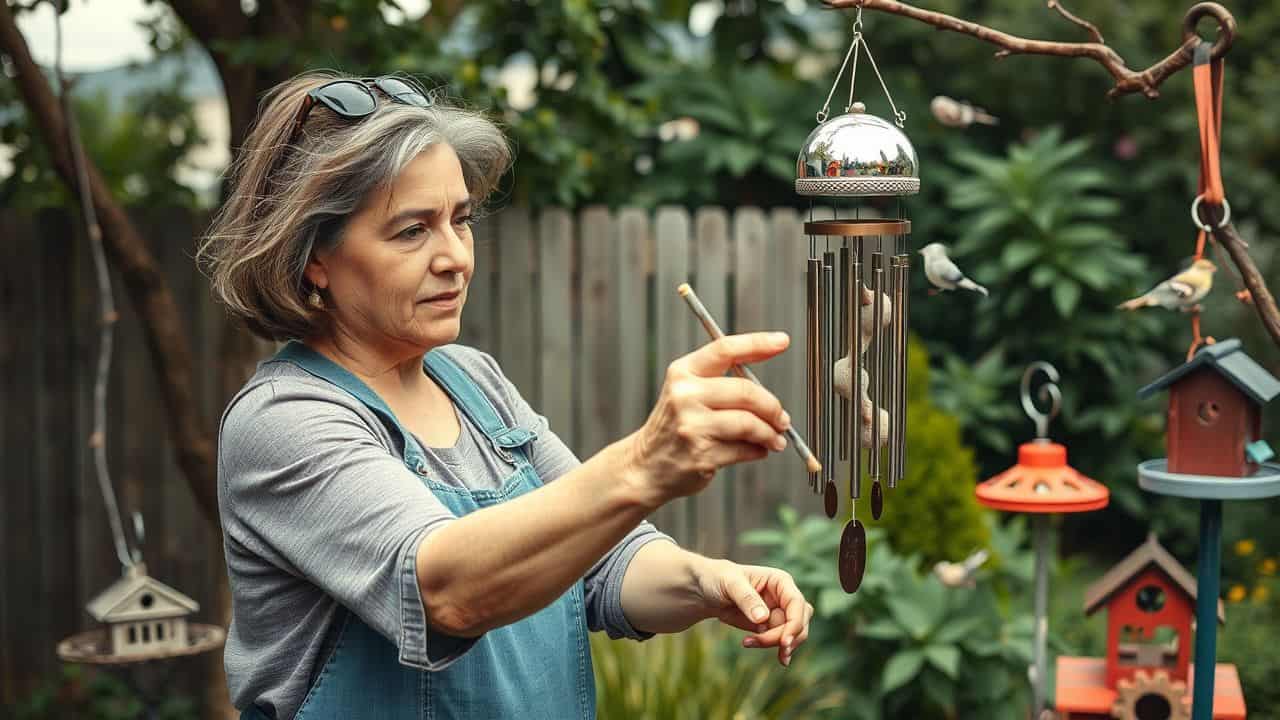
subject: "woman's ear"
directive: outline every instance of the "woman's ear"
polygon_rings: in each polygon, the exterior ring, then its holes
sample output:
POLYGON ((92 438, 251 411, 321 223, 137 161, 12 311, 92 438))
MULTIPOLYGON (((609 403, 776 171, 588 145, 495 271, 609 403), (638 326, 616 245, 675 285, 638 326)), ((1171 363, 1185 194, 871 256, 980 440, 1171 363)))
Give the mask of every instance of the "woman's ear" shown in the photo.
POLYGON ((312 287, 323 289, 328 287, 327 270, 323 261, 317 258, 313 252, 304 269, 304 276, 312 287))

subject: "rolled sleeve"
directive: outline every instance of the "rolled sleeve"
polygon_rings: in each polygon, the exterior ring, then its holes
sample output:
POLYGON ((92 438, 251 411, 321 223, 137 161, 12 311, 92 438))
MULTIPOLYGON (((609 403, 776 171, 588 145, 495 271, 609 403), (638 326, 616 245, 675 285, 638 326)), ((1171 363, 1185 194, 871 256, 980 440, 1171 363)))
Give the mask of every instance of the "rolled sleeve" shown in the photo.
POLYGON ((606 556, 587 578, 586 595, 589 628, 594 631, 604 630, 611 639, 627 638, 637 640, 645 640, 652 637, 653 633, 637 631, 630 623, 623 610, 622 597, 623 579, 634 556, 641 548, 653 541, 666 541, 675 544, 673 539, 657 530, 647 522, 637 527, 606 556))
POLYGON ((401 561, 400 582, 400 596, 401 600, 399 658, 401 664, 431 671, 442 670, 458 659, 477 642, 479 638, 466 638, 451 636, 430 628, 426 622, 425 608, 417 575, 416 550, 429 533, 425 529, 411 545, 401 561))

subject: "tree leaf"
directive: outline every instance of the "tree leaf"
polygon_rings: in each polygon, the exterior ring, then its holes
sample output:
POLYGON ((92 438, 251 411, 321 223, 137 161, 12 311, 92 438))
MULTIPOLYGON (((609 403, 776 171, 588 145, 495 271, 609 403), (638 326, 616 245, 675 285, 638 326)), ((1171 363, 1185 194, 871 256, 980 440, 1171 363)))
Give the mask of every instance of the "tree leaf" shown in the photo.
POLYGON ((950 678, 955 679, 958 674, 960 659, 960 649, 954 645, 934 643, 924 647, 924 654, 930 665, 934 666, 950 678))
POLYGON ((1019 271, 1037 259, 1041 253, 1041 249, 1038 245, 1024 241, 1015 241, 1006 246, 1001 257, 1001 263, 1004 269, 1011 273, 1019 271))
POLYGON ((1072 280, 1062 279, 1052 288, 1052 297, 1059 314, 1062 318, 1069 318, 1075 310, 1081 295, 1081 286, 1072 280))
POLYGON ((915 678, 921 669, 925 660, 924 654, 918 649, 912 648, 897 653, 886 663, 882 679, 882 691, 887 694, 905 685, 915 678))

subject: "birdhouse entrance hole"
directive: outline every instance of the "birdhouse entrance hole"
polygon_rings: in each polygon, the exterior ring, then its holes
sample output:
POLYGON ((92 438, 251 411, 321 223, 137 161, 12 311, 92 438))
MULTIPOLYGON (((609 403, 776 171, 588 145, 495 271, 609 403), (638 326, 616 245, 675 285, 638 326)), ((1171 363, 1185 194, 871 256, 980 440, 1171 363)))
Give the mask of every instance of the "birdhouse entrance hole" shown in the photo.
POLYGON ((1221 411, 1219 405, 1213 401, 1206 401, 1201 403, 1198 408, 1197 417, 1199 423, 1204 426, 1209 426, 1213 424, 1218 420, 1221 411))
POLYGON ((1160 611, 1165 606, 1165 593, 1162 589, 1154 585, 1148 585, 1141 588, 1136 595, 1136 603, 1140 610, 1147 613, 1155 613, 1160 611))
POLYGON ((1158 694, 1150 693, 1139 698, 1135 705, 1135 716, 1137 720, 1168 720, 1172 715, 1172 707, 1166 698, 1158 694))

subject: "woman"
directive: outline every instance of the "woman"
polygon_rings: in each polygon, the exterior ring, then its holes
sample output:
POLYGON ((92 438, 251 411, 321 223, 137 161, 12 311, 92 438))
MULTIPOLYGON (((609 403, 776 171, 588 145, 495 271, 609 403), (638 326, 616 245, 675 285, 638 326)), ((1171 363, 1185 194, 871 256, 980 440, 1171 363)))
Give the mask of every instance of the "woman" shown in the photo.
POLYGON ((230 195, 199 252, 218 298, 259 336, 289 342, 259 369, 225 411, 219 435, 219 499, 234 606, 224 659, 233 700, 248 718, 592 718, 596 709, 587 629, 638 639, 713 618, 748 631, 743 646, 775 649, 783 666, 806 637, 812 610, 786 572, 699 556, 680 548, 643 519, 662 504, 705 489, 717 468, 782 450, 788 418, 768 391, 723 373, 733 364, 766 360, 786 348, 786 335, 761 333, 724 338, 671 363, 656 406, 643 427, 580 463, 484 353, 454 343, 474 268, 470 223, 511 161, 502 132, 478 114, 440 102, 401 78, 360 79, 312 73, 287 81, 269 94, 234 171, 230 195))

